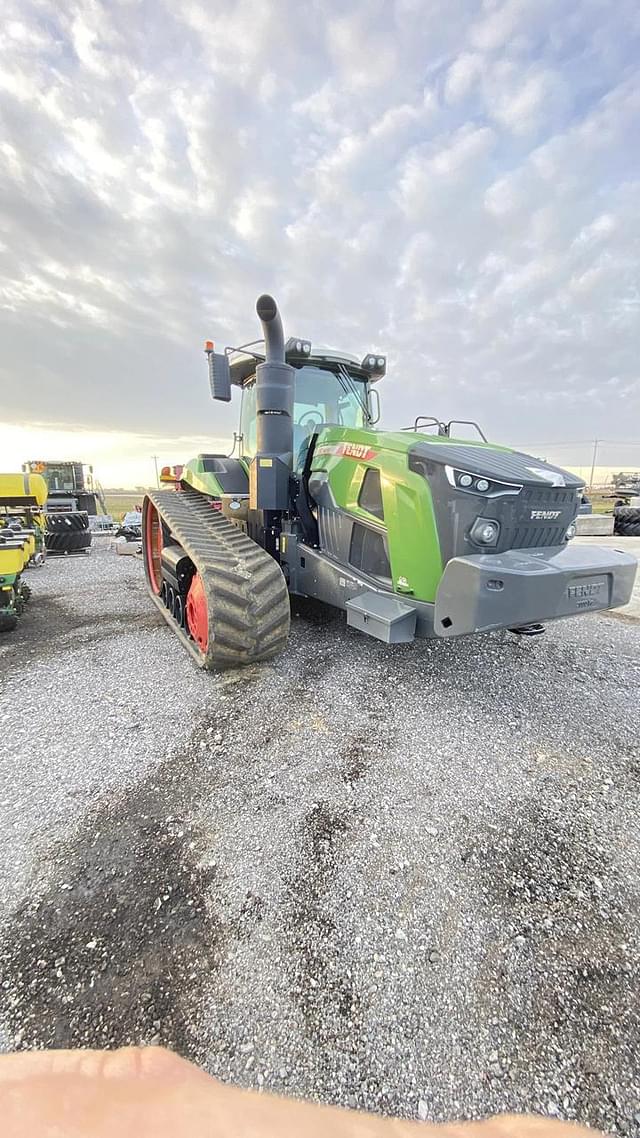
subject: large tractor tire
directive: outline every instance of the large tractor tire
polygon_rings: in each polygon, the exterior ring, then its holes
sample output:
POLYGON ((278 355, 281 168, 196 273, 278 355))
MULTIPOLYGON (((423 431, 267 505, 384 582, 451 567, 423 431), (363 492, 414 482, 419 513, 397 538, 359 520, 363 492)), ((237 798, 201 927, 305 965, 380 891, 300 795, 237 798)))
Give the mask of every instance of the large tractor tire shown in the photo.
POLYGON ((89 518, 86 511, 47 512, 46 519, 45 545, 48 552, 58 554, 81 552, 88 549, 91 544, 91 533, 89 529, 89 518))
POLYGON ((48 513, 46 516, 47 532, 64 533, 72 531, 84 531, 89 529, 89 517, 86 511, 76 511, 72 512, 48 513))
POLYGON ((634 507, 620 506, 615 509, 614 514, 614 533, 623 536, 640 537, 640 508, 634 507))
POLYGON ((92 539, 90 531, 70 529, 66 531, 46 532, 45 541, 46 548, 49 553, 58 554, 81 552, 90 548, 92 539))

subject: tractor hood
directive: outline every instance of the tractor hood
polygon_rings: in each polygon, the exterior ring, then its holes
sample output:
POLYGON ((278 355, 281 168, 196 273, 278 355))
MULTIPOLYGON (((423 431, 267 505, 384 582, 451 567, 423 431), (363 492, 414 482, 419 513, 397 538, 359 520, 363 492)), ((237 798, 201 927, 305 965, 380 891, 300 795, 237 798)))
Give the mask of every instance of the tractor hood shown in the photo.
POLYGON ((447 467, 457 471, 466 472, 481 478, 545 490, 551 487, 573 491, 572 498, 585 484, 581 478, 538 457, 490 443, 437 436, 426 436, 422 433, 410 431, 357 430, 329 424, 318 435, 316 456, 346 454, 352 458, 374 457, 384 450, 408 456, 410 469, 418 467, 426 472, 432 464, 444 471, 447 467))
POLYGON ((436 517, 442 560, 484 552, 501 553, 511 549, 553 548, 563 546, 570 536, 584 485, 583 479, 534 456, 485 443, 451 439, 445 436, 426 437, 416 432, 355 431, 342 427, 328 427, 319 435, 314 457, 320 465, 334 456, 385 466, 385 451, 406 456, 408 470, 426 481, 436 517), (488 523, 498 525, 498 540, 485 547, 475 539, 479 529, 488 523))
POLYGON ((409 447, 409 455, 429 461, 447 465, 455 469, 498 481, 516 483, 520 485, 577 489, 584 486, 583 480, 569 472, 525 453, 495 448, 485 444, 477 445, 445 439, 441 441, 422 440, 409 447))
POLYGON ((498 481, 519 483, 524 486, 554 487, 577 490, 585 485, 581 478, 538 457, 504 447, 497 444, 438 436, 426 436, 420 432, 404 431, 360 430, 356 432, 351 429, 328 426, 318 440, 323 443, 352 442, 376 450, 383 449, 401 453, 443 466, 447 466, 498 481))

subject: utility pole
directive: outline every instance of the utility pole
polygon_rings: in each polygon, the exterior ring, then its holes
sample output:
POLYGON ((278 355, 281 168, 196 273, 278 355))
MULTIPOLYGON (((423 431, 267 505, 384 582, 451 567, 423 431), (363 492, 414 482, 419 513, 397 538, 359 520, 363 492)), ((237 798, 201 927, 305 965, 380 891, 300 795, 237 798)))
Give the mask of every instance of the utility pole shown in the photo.
POLYGON ((594 443, 592 460, 591 473, 589 487, 590 493, 593 489, 593 485, 595 469, 596 465, 599 440, 595 438, 594 443))
POLYGON ((154 462, 155 473, 156 481, 156 485, 159 490, 160 486, 158 468, 158 455, 151 455, 154 462))

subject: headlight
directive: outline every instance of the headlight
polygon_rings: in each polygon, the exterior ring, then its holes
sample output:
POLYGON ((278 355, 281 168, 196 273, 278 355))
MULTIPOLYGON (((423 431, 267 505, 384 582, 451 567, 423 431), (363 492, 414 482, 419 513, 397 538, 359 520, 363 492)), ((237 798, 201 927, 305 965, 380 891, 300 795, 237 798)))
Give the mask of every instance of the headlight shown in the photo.
POLYGON ((445 471, 448 482, 455 489, 477 494, 487 497, 494 497, 519 494, 522 489, 522 484, 509 483, 487 478, 483 476, 445 465, 445 471))
POLYGON ((575 522, 572 522, 569 526, 566 532, 565 536, 565 540, 569 541, 576 536, 577 528, 575 522))
POLYGON ((470 540, 476 544, 486 546, 492 546, 496 545, 499 537, 500 529, 500 524, 496 520, 483 518, 479 517, 473 524, 469 533, 470 540))

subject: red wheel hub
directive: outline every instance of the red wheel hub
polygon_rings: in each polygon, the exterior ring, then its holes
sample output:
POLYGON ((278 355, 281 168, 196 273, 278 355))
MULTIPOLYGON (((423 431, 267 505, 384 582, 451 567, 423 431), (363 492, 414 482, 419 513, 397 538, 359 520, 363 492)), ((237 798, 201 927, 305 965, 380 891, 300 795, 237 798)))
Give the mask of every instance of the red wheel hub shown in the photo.
POLYGON ((192 579, 189 589, 186 602, 186 618, 189 631, 203 653, 207 652, 209 633, 208 610, 204 586, 200 576, 197 572, 192 579))
POLYGON ((162 524, 157 509, 150 500, 145 500, 144 533, 145 560, 148 579, 154 593, 159 596, 162 582, 161 571, 161 558, 163 542, 162 524))

